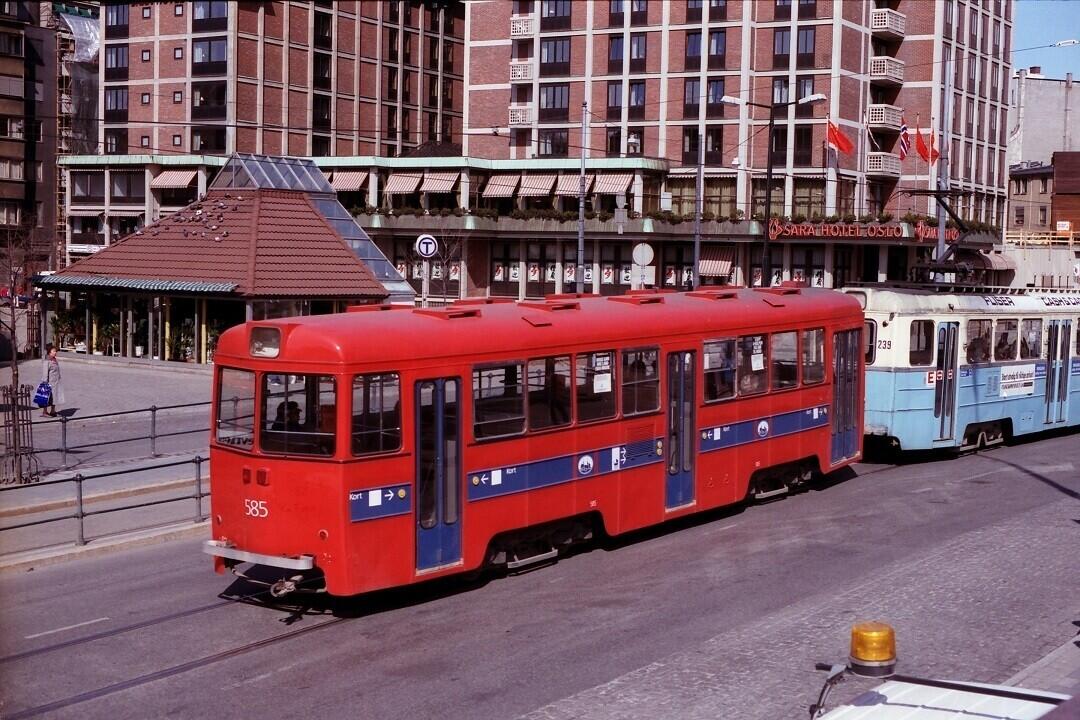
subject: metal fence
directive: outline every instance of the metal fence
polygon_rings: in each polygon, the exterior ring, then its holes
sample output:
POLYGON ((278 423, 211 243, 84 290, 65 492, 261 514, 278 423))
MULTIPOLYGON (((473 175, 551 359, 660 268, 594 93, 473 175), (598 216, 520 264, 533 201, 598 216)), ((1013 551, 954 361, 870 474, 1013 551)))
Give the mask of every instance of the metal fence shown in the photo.
MULTIPOLYGON (((181 502, 194 502, 193 523, 199 523, 207 518, 203 510, 203 499, 210 496, 208 492, 203 492, 202 486, 204 479, 203 465, 208 462, 208 458, 197 456, 193 459, 86 475, 79 473, 69 478, 42 481, 31 485, 0 486, 0 493, 10 492, 52 485, 74 484, 74 512, 65 515, 27 521, 0 527, 0 533, 75 519, 77 523, 76 545, 81 546, 87 543, 85 523, 86 518, 181 502), (94 510, 86 510, 86 484, 96 480, 164 468, 194 465, 194 475, 191 494, 94 510)), ((162 524, 159 522, 126 529, 125 532, 151 528, 162 524)))
POLYGON ((33 389, 30 385, 21 385, 17 388, 12 385, 0 387, 0 424, 2 428, 0 435, 0 484, 13 483, 28 483, 36 479, 40 472, 37 459, 33 452, 33 427, 31 415, 31 400, 33 389))

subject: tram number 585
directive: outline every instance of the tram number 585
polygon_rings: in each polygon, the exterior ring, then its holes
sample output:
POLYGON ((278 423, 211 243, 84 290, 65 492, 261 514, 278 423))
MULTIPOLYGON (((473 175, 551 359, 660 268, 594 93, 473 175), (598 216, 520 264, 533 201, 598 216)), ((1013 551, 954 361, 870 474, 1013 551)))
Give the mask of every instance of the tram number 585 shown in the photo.
POLYGON ((245 515, 252 517, 267 517, 269 513, 267 505, 265 500, 260 500, 244 499, 245 511, 245 515))

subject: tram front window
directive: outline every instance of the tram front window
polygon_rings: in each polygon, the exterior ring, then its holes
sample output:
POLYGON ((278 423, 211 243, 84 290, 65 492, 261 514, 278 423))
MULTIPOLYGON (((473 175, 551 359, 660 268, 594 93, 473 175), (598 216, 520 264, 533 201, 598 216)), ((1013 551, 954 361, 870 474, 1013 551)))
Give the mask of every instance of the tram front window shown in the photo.
POLYGON ((253 447, 255 420, 255 372, 226 368, 222 368, 219 375, 219 392, 217 414, 216 440, 220 443, 249 450, 253 447))
POLYGON ((263 376, 260 433, 260 447, 264 452, 328 456, 333 456, 335 449, 336 397, 334 379, 330 376, 308 375, 267 374, 263 376))

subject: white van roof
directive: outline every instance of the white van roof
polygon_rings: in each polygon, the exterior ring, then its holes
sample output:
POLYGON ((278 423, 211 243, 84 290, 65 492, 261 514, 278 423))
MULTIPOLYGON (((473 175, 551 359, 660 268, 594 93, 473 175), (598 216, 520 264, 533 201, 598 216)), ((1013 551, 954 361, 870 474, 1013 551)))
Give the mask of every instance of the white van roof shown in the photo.
POLYGON ((1010 687, 965 683, 971 690, 958 690, 898 681, 889 681, 826 713, 820 720, 973 720, 1033 720, 1049 713, 1057 707, 1056 703, 1038 701, 1034 698, 1065 700, 1068 696, 1052 693, 1010 687), (982 687, 1024 693, 1034 699, 1024 699, 1000 697, 979 692, 982 687))

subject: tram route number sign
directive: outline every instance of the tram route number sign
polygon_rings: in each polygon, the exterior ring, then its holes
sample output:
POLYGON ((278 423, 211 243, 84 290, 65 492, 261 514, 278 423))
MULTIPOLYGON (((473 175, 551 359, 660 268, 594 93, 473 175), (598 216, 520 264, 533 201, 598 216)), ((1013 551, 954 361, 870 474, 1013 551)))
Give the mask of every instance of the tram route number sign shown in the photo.
MULTIPOLYGON (((926 372, 926 385, 934 385, 938 382, 942 381, 946 376, 946 371, 942 370, 931 370, 926 372)), ((947 370, 947 378, 952 381, 954 375, 953 370, 947 370)))
POLYGON ((414 250, 419 256, 425 259, 429 259, 433 257, 438 253, 439 247, 437 239, 433 236, 429 234, 423 234, 418 236, 414 244, 414 250))

